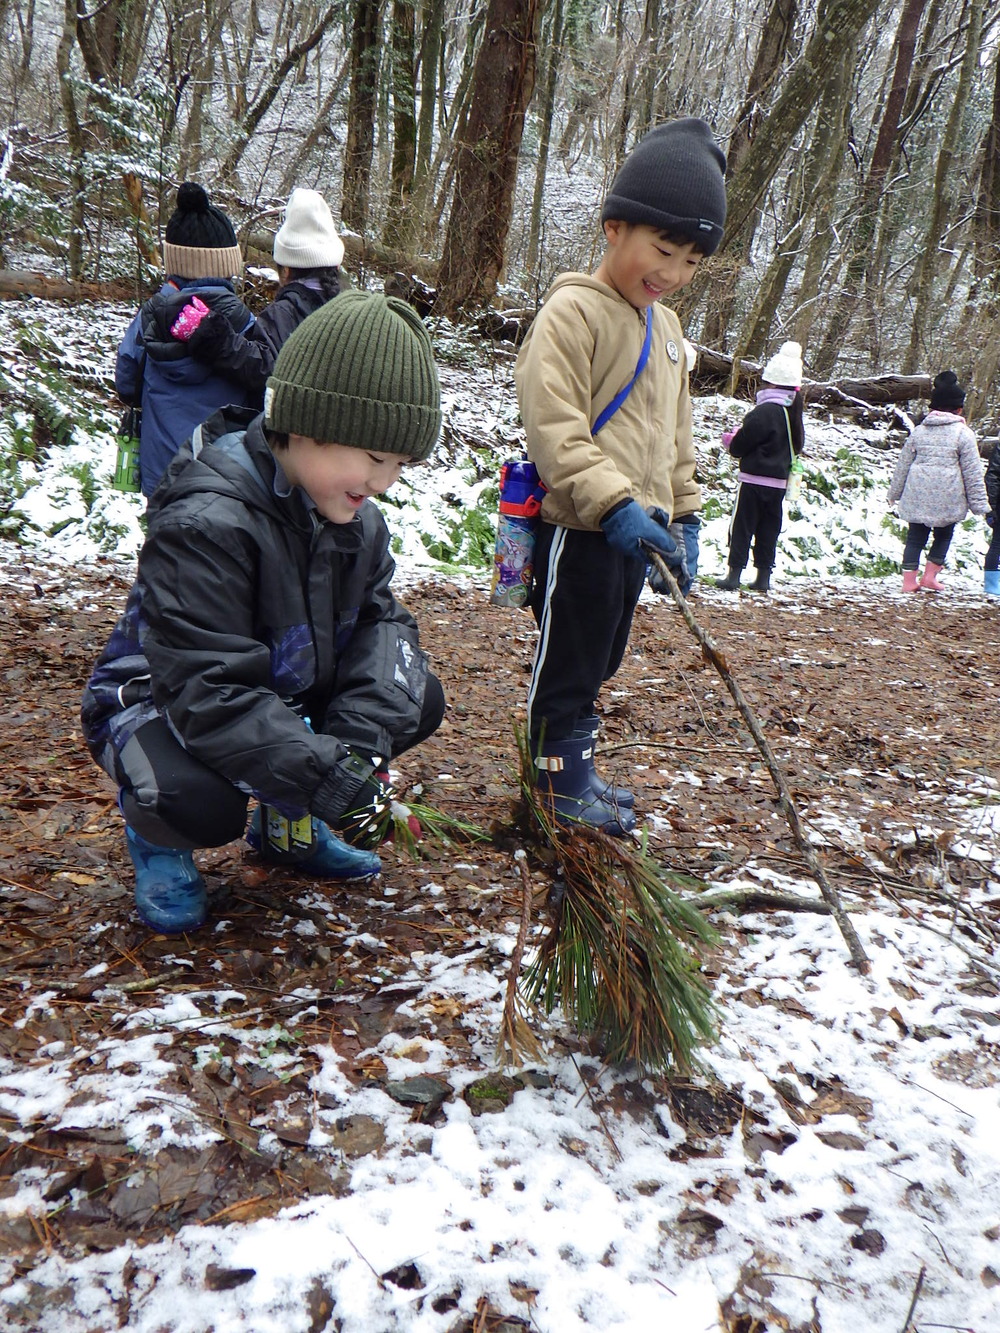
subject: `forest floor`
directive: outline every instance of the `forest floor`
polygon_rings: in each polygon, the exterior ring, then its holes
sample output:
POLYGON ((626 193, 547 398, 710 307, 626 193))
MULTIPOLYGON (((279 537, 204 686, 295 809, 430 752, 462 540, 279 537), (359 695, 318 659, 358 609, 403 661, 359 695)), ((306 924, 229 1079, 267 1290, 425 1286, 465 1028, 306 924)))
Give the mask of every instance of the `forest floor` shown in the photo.
MULTIPOLYGON (((58 1070, 66 1091, 50 1104, 24 1080, 0 1102, 0 1264, 8 1279, 23 1279, 7 1305, 8 1328, 91 1328, 68 1321, 71 1293, 31 1279, 46 1261, 160 1241, 188 1225, 223 1227, 269 1218, 300 1200, 349 1190, 349 1164, 385 1145, 377 1117, 344 1113, 343 1098, 316 1097, 321 1048, 333 1048, 349 1084, 386 1089, 385 1037, 442 1044, 467 1077, 488 1075, 496 1031, 483 1031, 484 1011, 441 995, 436 1004, 414 1005, 413 960, 428 953, 482 970, 496 992, 507 958, 494 944, 468 963, 471 942, 510 937, 520 911, 521 885, 513 856, 514 722, 521 716, 535 634, 528 614, 487 607, 483 587, 434 580, 403 591, 451 706, 440 733, 399 762, 404 790, 422 783, 421 800, 493 831, 493 840, 462 851, 425 844, 418 859, 387 845, 379 888, 332 888, 263 867, 237 844, 199 854, 210 891, 210 926, 180 941, 150 934, 133 914, 122 828, 111 786, 84 751, 76 719, 81 688, 127 594, 127 576, 113 564, 68 570, 8 568, 0 588, 0 669, 5 705, 0 744, 0 1057, 7 1072, 58 1070), (92 1076, 109 1067, 109 1040, 191 995, 213 995, 227 1026, 207 1059, 205 1025, 174 1026, 170 1042, 156 1046, 155 1098, 140 1054, 119 1058, 118 1110, 107 1114, 92 1076), (192 1117, 214 1132, 194 1147, 177 1128, 192 1117), (137 1147, 134 1118, 146 1111, 149 1131, 137 1147), (318 1116, 326 1128, 322 1151, 312 1133, 318 1116)), ((995 807, 1000 740, 996 664, 1000 604, 968 596, 899 595, 890 585, 793 580, 766 597, 696 590, 691 609, 717 642, 765 729, 831 878, 859 923, 871 910, 952 938, 966 966, 954 983, 966 996, 972 1040, 947 1078, 977 1088, 997 1082, 1000 910, 995 867, 997 832, 975 814, 995 807)), ((602 769, 635 791, 654 855, 671 870, 716 887, 810 882, 761 761, 720 680, 669 601, 642 600, 623 668, 602 697, 602 769)), ((616 1084, 614 1109, 649 1115, 653 1102, 669 1105, 687 1154, 711 1157, 741 1123, 748 1164, 780 1144, 737 1081, 703 1081, 699 1111, 689 1081, 664 1077, 616 1084)), ((722 942, 705 969, 748 1005, 777 1003, 738 971, 751 934, 767 933, 772 915, 722 917, 722 942)), ((765 1283, 719 1301, 725 1329, 821 1328, 779 1313, 765 1283)), ((454 1329, 551 1328, 515 1290, 505 1313, 485 1298, 454 1329)), ((331 1292, 314 1283, 304 1295, 308 1329, 336 1328, 331 1292)), ((688 1208, 687 1235, 704 1248, 717 1242, 719 1195, 711 1212, 688 1208)), ((886 1241, 858 1209, 851 1244, 872 1263, 886 1241)), ((539 1023, 548 1040, 596 1068, 595 1054, 558 1024, 539 1023)), ((808 1096, 777 1088, 791 1124, 809 1121, 808 1096)), ((903 985, 887 1026, 898 1041, 912 1034, 903 985)), ((869 1117, 830 1079, 824 1087, 838 1116, 869 1117)), ((206 1272, 209 1291, 239 1285, 241 1269, 206 1272)), ((129 1283, 111 1301, 119 1327, 131 1327, 129 1283)), ((427 1094, 426 1080, 390 1091, 404 1105, 427 1094)), ((440 1112, 433 1091, 412 1119, 432 1126, 440 1112)), ((809 997, 792 988, 782 1005, 801 1016, 809 997)), ((546 868, 532 867, 543 900, 546 868)), ((458 1294, 434 1309, 464 1309, 458 1294)), ((419 1277, 381 1274, 402 1287, 419 1277)))

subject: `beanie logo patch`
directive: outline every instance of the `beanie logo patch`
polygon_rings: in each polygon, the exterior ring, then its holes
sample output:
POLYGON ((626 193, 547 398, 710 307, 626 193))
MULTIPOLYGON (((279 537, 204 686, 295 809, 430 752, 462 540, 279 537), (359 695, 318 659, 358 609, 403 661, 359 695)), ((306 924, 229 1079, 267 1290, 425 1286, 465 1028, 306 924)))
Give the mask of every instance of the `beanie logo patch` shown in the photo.
POLYGON ((666 346, 666 351, 669 358, 675 365, 679 362, 680 355, 678 346, 673 339, 667 341, 666 346))
POLYGON ((274 388, 269 384, 265 387, 264 404, 263 408, 265 420, 270 420, 274 397, 274 388))

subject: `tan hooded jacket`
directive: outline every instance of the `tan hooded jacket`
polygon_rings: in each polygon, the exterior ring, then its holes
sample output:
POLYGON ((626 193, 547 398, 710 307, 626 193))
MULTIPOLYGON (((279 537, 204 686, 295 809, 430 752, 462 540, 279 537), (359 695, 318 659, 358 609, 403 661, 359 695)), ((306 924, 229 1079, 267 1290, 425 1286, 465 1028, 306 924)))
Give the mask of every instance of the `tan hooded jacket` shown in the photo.
MULTIPOLYGON (((585 274, 564 273, 552 285, 524 340, 515 369, 515 380, 529 455, 548 490, 541 510, 546 521, 579 530, 599 530, 601 518, 619 501, 632 497, 645 508, 653 504, 672 516, 675 509, 672 484, 678 458, 693 460, 691 413, 682 329, 675 313, 660 303, 652 307, 653 335, 649 360, 624 403, 595 438, 590 431, 595 420, 634 375, 645 333, 645 317, 609 286, 585 274)), ((685 491, 693 484, 693 476, 685 479, 685 491)))

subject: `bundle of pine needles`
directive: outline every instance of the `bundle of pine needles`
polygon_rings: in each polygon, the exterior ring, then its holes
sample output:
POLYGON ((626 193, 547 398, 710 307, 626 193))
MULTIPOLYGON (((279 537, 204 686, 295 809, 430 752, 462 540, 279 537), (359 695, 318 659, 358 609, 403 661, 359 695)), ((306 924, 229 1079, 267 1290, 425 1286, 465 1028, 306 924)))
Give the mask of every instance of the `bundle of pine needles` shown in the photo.
POLYGON ((558 858, 561 873, 550 899, 551 928, 522 979, 527 999, 551 1012, 558 1003, 579 1032, 596 1035, 609 1062, 635 1061, 642 1069, 691 1071, 697 1048, 715 1037, 716 1011, 693 945, 711 945, 718 937, 697 909, 686 903, 668 884, 663 870, 640 843, 608 836, 585 824, 560 824, 533 782, 533 766, 524 735, 519 735, 522 795, 541 836, 558 858))
POLYGON ((446 813, 424 803, 392 799, 380 841, 388 837, 413 858, 419 857, 420 842, 425 841, 448 849, 456 844, 465 845, 489 840, 489 834, 471 821, 446 813))

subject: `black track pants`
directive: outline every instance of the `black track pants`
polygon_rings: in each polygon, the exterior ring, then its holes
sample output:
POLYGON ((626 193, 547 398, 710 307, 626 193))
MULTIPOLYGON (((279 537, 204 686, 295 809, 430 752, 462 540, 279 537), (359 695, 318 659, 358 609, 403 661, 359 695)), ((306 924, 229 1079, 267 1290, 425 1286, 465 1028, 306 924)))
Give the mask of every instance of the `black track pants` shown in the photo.
POLYGON ((634 612, 645 578, 646 563, 641 557, 629 558, 613 550, 601 532, 585 532, 541 522, 536 546, 534 590, 530 604, 540 631, 528 699, 528 733, 534 751, 542 731, 549 741, 566 740, 579 719, 591 713, 602 684, 617 672, 626 648, 634 612))

